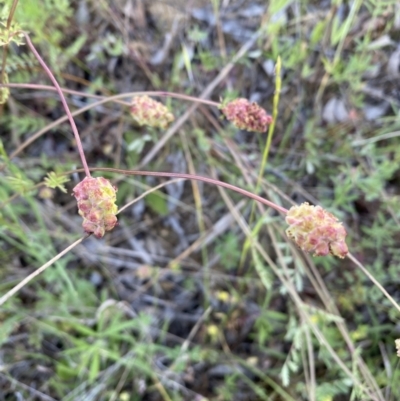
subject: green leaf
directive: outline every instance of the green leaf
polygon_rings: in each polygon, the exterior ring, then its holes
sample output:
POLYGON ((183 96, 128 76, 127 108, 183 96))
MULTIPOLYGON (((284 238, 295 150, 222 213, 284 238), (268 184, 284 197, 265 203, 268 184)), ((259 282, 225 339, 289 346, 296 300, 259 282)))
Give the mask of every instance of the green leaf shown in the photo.
POLYGON ((220 261, 221 265, 228 269, 236 268, 238 262, 240 258, 241 253, 238 238, 235 234, 231 233, 227 233, 222 239, 216 246, 216 253, 221 256, 220 261))
POLYGON ((151 136, 147 134, 136 138, 129 143, 127 148, 129 152, 134 152, 138 154, 140 154, 142 151, 146 143, 147 142, 152 140, 151 136))
POLYGON ((67 380, 75 379, 77 377, 78 373, 76 369, 65 365, 64 362, 60 362, 62 363, 57 363, 56 368, 57 375, 60 379, 67 380))
POLYGON ((9 161, 7 153, 5 150, 2 140, 0 138, 0 161, 2 158, 2 160, 7 162, 9 161))
MULTIPOLYGON (((9 88, 5 87, 4 88, 0 88, 0 104, 5 104, 8 99, 10 92, 9 88)), ((8 83, 8 76, 6 72, 3 76, 4 82, 4 83, 8 83)))
POLYGON ((164 194, 160 191, 155 191, 146 196, 145 200, 147 205, 154 211, 160 215, 165 216, 168 212, 168 208, 166 200, 164 194))
POLYGON ((8 319, 2 320, 0 334, 0 345, 2 345, 9 337, 14 330, 18 327, 19 321, 22 318, 18 315, 8 319))
POLYGON ((86 42, 87 38, 87 34, 82 34, 68 47, 64 50, 64 56, 65 56, 69 59, 70 59, 77 55, 82 48, 86 42))
POLYGON ((280 375, 283 386, 286 387, 289 385, 290 381, 290 373, 289 368, 287 364, 284 364, 281 370, 280 375))
POLYGON ((14 191, 20 194, 24 193, 31 189, 33 186, 33 182, 29 179, 22 177, 21 173, 17 173, 14 177, 10 176, 6 177, 7 180, 14 191))
POLYGON ((314 45, 319 42, 322 38, 326 30, 326 21, 323 20, 318 22, 317 23, 312 31, 310 38, 310 41, 312 45, 314 45))
POLYGON ((4 46, 14 42, 17 46, 23 44, 23 34, 21 33, 16 33, 21 30, 20 26, 14 22, 12 22, 10 27, 11 28, 7 29, 6 21, 3 17, 3 14, 0 18, 0 46, 4 46))
POLYGON ((94 350, 92 358, 90 365, 89 376, 89 382, 93 383, 94 381, 97 377, 99 373, 100 369, 100 355, 98 351, 99 350, 94 350))

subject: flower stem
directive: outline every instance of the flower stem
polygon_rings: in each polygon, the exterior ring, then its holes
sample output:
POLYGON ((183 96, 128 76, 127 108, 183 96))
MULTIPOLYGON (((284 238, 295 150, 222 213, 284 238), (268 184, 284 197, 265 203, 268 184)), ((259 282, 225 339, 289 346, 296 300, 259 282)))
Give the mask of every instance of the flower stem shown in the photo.
POLYGON ((64 108, 69 120, 72 130, 74 134, 76 143, 78 150, 86 176, 90 177, 91 176, 90 172, 83 149, 81 141, 80 136, 66 100, 60 86, 49 68, 39 54, 33 44, 28 34, 24 32, 22 32, 26 40, 29 47, 42 66, 53 83, 60 98, 64 108))
POLYGON ((0 306, 2 305, 10 298, 14 295, 34 278, 41 274, 43 272, 50 266, 75 247, 88 237, 87 234, 76 241, 61 252, 39 268, 32 273, 20 282, 4 295, 0 299, 0 306))
POLYGON ((111 168, 90 168, 91 171, 98 171, 119 173, 127 175, 152 176, 160 177, 181 178, 185 179, 201 181, 210 184, 215 185, 229 189, 241 194, 242 195, 255 200, 265 205, 270 207, 283 214, 287 214, 288 210, 276 204, 253 193, 243 189, 231 184, 211 178, 191 174, 170 172, 156 172, 136 170, 126 170, 111 168))
MULTIPOLYGON (((173 92, 161 91, 140 91, 136 92, 127 93, 123 94, 124 97, 145 95, 149 96, 164 97, 174 98, 189 102, 203 104, 215 107, 219 107, 221 103, 209 100, 187 95, 173 92)), ((58 89, 50 86, 31 84, 5 83, 1 83, 0 87, 19 88, 33 89, 42 90, 49 90, 53 91, 58 89)), ((104 96, 96 96, 82 92, 79 92, 79 95, 82 96, 104 98, 104 96)), ((61 88, 62 91, 68 93, 77 94, 78 92, 69 90, 64 88, 61 88)))
POLYGON ((400 313, 400 306, 393 298, 385 289, 375 278, 363 265, 363 264, 356 259, 350 252, 347 256, 374 284, 391 303, 400 313))

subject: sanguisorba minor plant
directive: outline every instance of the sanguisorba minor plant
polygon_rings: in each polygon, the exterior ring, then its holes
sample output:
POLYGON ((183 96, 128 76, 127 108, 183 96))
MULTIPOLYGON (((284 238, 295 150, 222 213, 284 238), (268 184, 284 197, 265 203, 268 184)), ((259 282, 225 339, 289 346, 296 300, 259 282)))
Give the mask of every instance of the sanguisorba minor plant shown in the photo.
MULTIPOLYGON (((287 234, 303 250, 319 256, 324 256, 331 254, 344 259, 349 250, 345 242, 346 232, 342 224, 332 215, 319 206, 311 206, 306 203, 299 206, 292 207, 289 211, 276 204, 240 188, 209 178, 176 173, 167 174, 172 177, 197 179, 221 186, 228 187, 244 195, 257 200, 275 209, 280 213, 287 214, 286 221, 290 226, 287 230, 287 234)), ((78 150, 86 176, 73 190, 74 195, 77 201, 79 214, 83 217, 83 228, 86 234, 94 234, 97 238, 101 238, 117 224, 116 188, 104 177, 92 177, 86 159, 78 131, 61 88, 54 76, 35 48, 27 34, 22 32, 28 45, 50 78, 58 93, 70 122, 75 138, 78 150)), ((197 101, 218 107, 224 116, 238 128, 252 132, 265 132, 272 121, 272 117, 256 103, 242 98, 236 99, 224 104, 192 98, 177 94, 170 94, 181 99, 197 101)), ((162 104, 145 95, 133 97, 131 108, 132 117, 141 125, 164 128, 175 119, 173 114, 162 104)), ((166 173, 155 173, 153 175, 165 176, 166 173)), ((146 175, 146 171, 136 173, 146 175)))
MULTIPOLYGON (((400 313, 400 307, 374 277, 349 252, 346 242, 346 229, 338 219, 320 206, 316 206, 305 203, 292 207, 288 210, 256 194, 212 178, 182 173, 139 171, 125 171, 114 169, 102 169, 120 173, 180 178, 200 181, 232 190, 272 208, 284 216, 287 224, 286 234, 302 250, 317 256, 326 256, 331 255, 341 258, 347 257, 369 277, 400 313)), ((84 179, 74 187, 73 194, 76 199, 79 213, 83 219, 83 229, 86 234, 101 238, 117 225, 118 208, 116 204, 116 188, 105 177, 91 177, 91 170, 87 164, 79 133, 62 90, 54 76, 33 45, 28 34, 20 30, 13 30, 9 24, 0 35, 2 45, 7 46, 12 40, 20 45, 24 39, 52 82, 61 100, 72 129, 85 174, 84 179)), ((186 101, 199 102, 219 109, 223 117, 240 129, 255 132, 265 132, 273 120, 271 116, 257 104, 242 98, 220 103, 179 94, 164 92, 151 92, 134 96, 130 105, 130 112, 134 120, 139 124, 165 129, 174 119, 174 115, 161 103, 149 96, 172 97, 186 101)), ((42 272, 56 260, 85 238, 84 237, 55 257, 1 297, 0 306, 33 278, 42 272)), ((0 101, 4 103, 9 95, 9 84, 3 68, 2 72, 0 101)), ((396 346, 399 357, 400 340, 396 340, 396 346)))

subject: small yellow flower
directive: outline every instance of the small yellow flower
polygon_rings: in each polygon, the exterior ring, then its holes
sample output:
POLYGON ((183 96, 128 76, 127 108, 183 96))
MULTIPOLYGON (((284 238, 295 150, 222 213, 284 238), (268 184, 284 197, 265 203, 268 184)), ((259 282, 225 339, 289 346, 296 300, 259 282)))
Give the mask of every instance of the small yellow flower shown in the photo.
POLYGON ((230 298, 230 294, 228 292, 224 291, 217 291, 216 296, 216 298, 222 302, 228 302, 230 298))
POLYGON ((217 340, 219 335, 219 331, 218 326, 214 324, 211 324, 207 326, 207 333, 213 341, 215 341, 217 340))

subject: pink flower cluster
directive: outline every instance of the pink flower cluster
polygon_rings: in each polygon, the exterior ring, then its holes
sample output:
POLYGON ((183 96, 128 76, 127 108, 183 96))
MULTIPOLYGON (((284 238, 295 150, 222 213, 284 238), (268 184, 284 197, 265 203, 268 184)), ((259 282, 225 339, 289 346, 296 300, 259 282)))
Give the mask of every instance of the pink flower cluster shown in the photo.
POLYGON ((347 234, 345 229, 342 224, 336 217, 319 206, 313 206, 306 203, 293 207, 287 212, 286 221, 289 225, 285 233, 304 251, 313 253, 316 256, 323 256, 331 254, 340 258, 344 258, 348 253, 348 248, 345 242, 345 238, 347 234))
POLYGON ((78 204, 79 213, 84 220, 82 225, 86 233, 92 233, 98 238, 102 238, 106 231, 112 230, 117 223, 117 219, 116 215, 118 208, 116 204, 116 193, 117 189, 106 179, 102 177, 95 178, 91 177, 85 177, 81 182, 74 187, 73 192, 78 204))
POLYGON ((140 126, 147 125, 153 127, 158 127, 162 129, 166 129, 173 120, 174 122, 174 115, 161 103, 156 101, 149 97, 144 95, 145 96, 135 96, 132 100, 130 111, 133 118, 140 126))
POLYGON ((268 127, 274 119, 268 113, 256 103, 243 98, 238 98, 221 107, 221 110, 225 117, 238 128, 244 130, 261 133, 266 131, 268 127))

